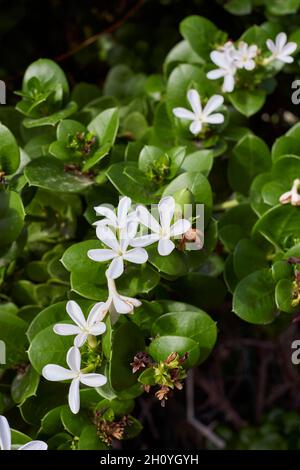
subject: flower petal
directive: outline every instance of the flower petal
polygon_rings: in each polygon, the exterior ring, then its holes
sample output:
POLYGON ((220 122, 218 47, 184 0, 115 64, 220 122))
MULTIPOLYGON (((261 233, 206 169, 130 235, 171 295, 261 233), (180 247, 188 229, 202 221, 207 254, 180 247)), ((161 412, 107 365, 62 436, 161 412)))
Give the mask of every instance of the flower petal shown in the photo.
POLYGON ((271 39, 267 39, 266 44, 269 50, 273 53, 275 52, 276 48, 275 44, 271 39))
POLYGON ((224 76, 226 73, 224 69, 216 69, 209 71, 207 74, 207 78, 209 78, 211 80, 220 79, 218 78, 224 77, 224 76))
POLYGON ((69 380, 74 378, 74 372, 61 366, 53 364, 45 365, 42 371, 42 374, 45 379, 51 381, 60 381, 69 380))
POLYGON ((220 124, 224 122, 224 115, 220 113, 215 113, 206 117, 206 123, 215 124, 220 124))
POLYGON ((188 220, 184 219, 180 219, 175 222, 170 229, 170 235, 173 237, 184 234, 185 233, 191 228, 191 224, 188 220))
POLYGON ((79 349, 76 347, 71 347, 68 351, 66 359, 67 363, 72 371, 75 372, 76 372, 80 371, 81 361, 81 357, 79 349))
POLYGON ((18 450, 46 450, 48 449, 48 445, 44 442, 39 440, 35 440, 25 444, 18 448, 18 450))
POLYGON ((172 252, 175 247, 175 244, 169 239, 160 239, 158 245, 158 253, 162 256, 167 256, 172 252))
POLYGON ((203 115, 207 117, 210 114, 218 108, 223 104, 224 100, 223 96, 219 95, 212 95, 214 96, 210 97, 207 103, 204 108, 203 113, 203 115))
POLYGON ((84 327, 86 323, 86 320, 80 307, 76 302, 71 300, 67 302, 66 309, 67 312, 70 317, 74 322, 76 324, 81 327, 84 327))
POLYGON ((297 48, 297 43, 293 42, 289 42, 283 47, 282 52, 285 55, 289 55, 293 53, 297 48))
POLYGON ((233 91, 234 87, 234 83, 235 83, 233 75, 229 74, 228 74, 224 76, 224 80, 222 88, 224 92, 228 92, 229 93, 233 91))
POLYGON ((213 63, 214 63, 221 68, 227 68, 228 64, 228 59, 225 53, 223 52, 217 51, 215 50, 211 52, 210 57, 213 63))
POLYGON ((178 108, 173 108, 172 112, 177 118, 189 120, 194 120, 195 118, 195 116, 193 112, 185 108, 181 107, 176 107, 178 108))
POLYGON ((104 262, 112 259, 116 256, 116 252, 110 249, 92 249, 87 252, 88 257, 94 261, 100 262, 104 262))
POLYGON ((287 41, 287 37, 286 33, 282 32, 278 34, 277 35, 275 39, 276 48, 279 50, 281 50, 283 48, 287 41))
POLYGON ((117 218, 116 215, 113 210, 103 205, 99 205, 99 206, 94 207, 94 209, 97 214, 98 215, 103 216, 108 219, 115 224, 117 222, 117 218))
POLYGON ((104 226, 98 225, 96 229, 96 233, 99 240, 110 248, 114 251, 118 251, 119 247, 119 243, 114 232, 107 226, 104 226))
POLYGON ((142 236, 135 238, 130 241, 130 245, 134 247, 143 247, 148 246, 158 241, 159 239, 159 234, 153 233, 151 234, 142 236))
POLYGON ((80 381, 81 383, 90 387, 100 387, 106 384, 107 383, 107 379, 104 375, 95 373, 91 373, 87 374, 82 374, 80 377, 80 381))
POLYGON ((199 134, 202 128, 202 123, 199 121, 193 121, 189 127, 190 130, 192 134, 196 135, 199 134))
POLYGON ((200 116, 202 112, 202 108, 201 103, 200 96, 197 90, 193 89, 190 89, 187 93, 187 97, 190 104, 197 118, 198 117, 200 116))
POLYGON ((142 264, 146 262, 148 259, 148 254, 146 250, 142 248, 134 248, 134 249, 127 251, 123 256, 123 258, 127 261, 138 264, 142 264))
POLYGON ((74 341, 74 346, 77 348, 81 348, 86 341, 88 336, 87 333, 83 332, 80 332, 76 337, 74 341))
POLYGON ((103 322, 97 322, 99 323, 95 323, 90 329, 90 334, 94 336, 97 336, 103 334, 106 330, 106 324, 103 322))
POLYGON ((72 381, 70 386, 68 398, 69 406, 71 410, 74 414, 78 414, 80 407, 80 402, 79 385, 80 383, 79 378, 74 378, 72 381))
POLYGON ((281 56, 277 57, 277 59, 285 63, 290 63, 294 62, 294 58, 290 56, 281 56))
POLYGON ((61 323, 63 324, 58 324, 54 325, 53 330, 55 333, 62 336, 75 335, 79 334, 81 332, 81 328, 78 326, 69 324, 65 324, 61 323))
POLYGON ((0 449, 3 450, 10 450, 11 448, 11 433, 9 425, 7 420, 5 416, 0 416, 0 449))
POLYGON ((123 258, 122 256, 119 256, 115 257, 109 266, 107 270, 107 274, 111 279, 115 279, 121 276, 124 270, 124 265, 123 258))
POLYGON ((107 307, 105 302, 97 302, 92 308, 89 313, 87 321, 88 325, 89 326, 93 325, 93 323, 104 320, 103 319, 107 313, 107 307))
POLYGON ((175 209, 175 201, 173 197, 172 196, 168 196, 161 199, 158 205, 158 209, 160 217, 161 226, 164 231, 169 231, 171 222, 174 215, 175 209))
POLYGON ((134 307, 138 307, 142 305, 142 302, 140 300, 133 298, 125 296, 121 295, 123 296, 119 296, 126 302, 127 302, 131 303, 134 307))
POLYGON ((124 228, 127 222, 127 215, 129 210, 131 206, 131 200, 129 197, 125 196, 121 198, 119 202, 117 211, 118 223, 119 228, 124 228))
POLYGON ((153 232, 158 233, 160 232, 160 226, 157 221, 144 206, 138 206, 136 210, 137 211, 137 215, 141 223, 152 230, 153 232))
POLYGON ((114 295, 113 296, 112 301, 115 309, 117 313, 124 314, 131 313, 133 310, 133 306, 131 303, 127 302, 125 298, 124 297, 119 295, 120 294, 116 294, 114 295))

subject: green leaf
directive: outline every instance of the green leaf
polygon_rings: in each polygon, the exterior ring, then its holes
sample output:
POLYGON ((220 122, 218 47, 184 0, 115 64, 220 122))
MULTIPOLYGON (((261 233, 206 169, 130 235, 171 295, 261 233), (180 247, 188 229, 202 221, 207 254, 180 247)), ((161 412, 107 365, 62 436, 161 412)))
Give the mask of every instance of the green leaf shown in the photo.
POLYGON ((37 372, 41 374, 43 367, 48 364, 57 364, 66 367, 66 356, 69 349, 73 344, 74 338, 70 336, 66 337, 55 334, 53 330, 53 326, 51 325, 38 333, 33 339, 28 351, 28 355, 31 363, 37 372))
POLYGON ((215 37, 218 32, 217 27, 210 21, 206 18, 194 15, 186 18, 180 23, 180 31, 182 35, 189 43, 197 54, 204 59, 209 59, 209 55, 210 51, 214 48, 214 41, 215 37))
POLYGON ((38 388, 36 395, 29 398, 21 405, 19 407, 22 417, 26 423, 32 424, 36 426, 40 426, 41 419, 52 409, 64 404, 67 399, 69 384, 59 383, 57 382, 41 381, 38 388))
POLYGON ((41 428, 43 432, 49 435, 53 435, 63 430, 63 426, 61 420, 60 414, 62 409, 63 409, 63 406, 57 406, 59 407, 54 408, 45 414, 41 421, 41 428))
POLYGON ((13 313, 9 312, 4 308, 0 304, 0 340, 4 341, 6 349, 6 363, 3 367, 7 367, 24 362, 27 358, 26 350, 27 346, 27 340, 25 334, 27 326, 26 322, 13 313))
POLYGON ((216 342, 217 334, 216 324, 206 312, 200 310, 192 312, 187 311, 181 312, 172 312, 162 315, 153 323, 152 330, 152 336, 162 336, 166 335, 182 336, 190 338, 197 342, 200 349, 200 356, 198 360, 202 362, 207 358, 216 342))
POLYGON ((280 260, 275 262, 272 266, 272 275, 275 282, 277 282, 281 280, 282 279, 290 279, 292 278, 294 273, 294 269, 292 265, 287 262, 287 260, 280 260))
POLYGON ((296 13, 300 6, 300 1, 298 0, 274 0, 272 3, 266 2, 266 6, 268 11, 270 14, 282 16, 283 15, 293 14, 296 13))
POLYGON ((263 90, 258 89, 254 90, 240 90, 234 91, 227 96, 233 105, 239 112, 247 117, 252 116, 260 110, 264 104, 266 99, 266 92, 263 90))
POLYGON ((25 213, 21 198, 16 192, 12 191, 6 191, 0 188, 0 247, 10 244, 17 239, 21 232, 24 223, 25 213))
POLYGON ((271 166, 271 158, 269 149, 263 140, 253 135, 246 135, 237 143, 233 150, 233 154, 229 162, 228 173, 229 182, 233 189, 246 195, 253 179, 258 174, 268 170, 271 166))
POLYGON ((233 255, 233 262, 234 270, 238 278, 241 279, 246 276, 252 272, 268 267, 268 262, 265 254, 252 240, 246 239, 241 239, 237 244, 234 250, 233 255))
POLYGON ((104 450, 108 449, 108 447, 105 443, 101 441, 99 436, 98 436, 96 431, 96 427, 92 425, 91 425, 84 427, 80 435, 79 441, 78 444, 78 450, 104 450))
POLYGON ((250 14, 252 10, 252 0, 230 0, 228 1, 227 1, 224 7, 231 14, 239 16, 246 15, 250 14))
POLYGON ((293 245, 299 241, 300 227, 300 213, 298 207, 287 205, 280 205, 270 209, 258 220, 253 229, 254 234, 258 232, 262 234, 266 239, 280 249, 290 248, 293 245))
POLYGON ((92 132, 97 136, 99 140, 100 146, 109 145, 110 148, 115 140, 117 133, 119 125, 119 114, 117 108, 110 108, 102 112, 95 117, 88 126, 88 130, 92 132))
POLYGON ((275 295, 275 299, 277 307, 280 311, 293 314, 299 312, 299 305, 294 307, 292 306, 293 296, 293 289, 294 291, 293 281, 289 279, 282 279, 276 284, 275 295))
POLYGON ((298 140, 295 138, 287 136, 282 136, 278 138, 277 138, 274 143, 272 147, 272 158, 273 162, 276 162, 278 158, 279 158, 283 155, 291 154, 298 155, 300 154, 298 140))
POLYGON ((71 272, 71 286, 73 291, 86 298, 96 300, 106 300, 102 297, 106 296, 106 279, 105 272, 107 268, 107 263, 98 263, 88 258, 87 254, 88 250, 93 249, 101 248, 101 243, 97 240, 88 240, 73 245, 66 250, 62 258, 62 264, 67 270, 71 272))
POLYGON ((0 124, 0 171, 2 171, 8 175, 16 172, 19 166, 20 162, 20 153, 18 145, 16 139, 8 128, 2 124, 0 124))
POLYGON ((34 160, 27 165, 24 171, 25 176, 30 186, 35 186, 52 191, 61 192, 75 193, 84 191, 85 189, 93 184, 93 180, 83 175, 79 175, 70 171, 65 171, 64 163, 54 157, 42 157, 34 160))
POLYGON ((271 322, 275 319, 277 312, 274 295, 275 291, 275 284, 269 269, 264 269, 252 273, 243 279, 238 285, 234 293, 233 300, 233 311, 241 318, 249 323, 260 324, 266 324, 271 322))
POLYGON ((195 201, 195 203, 204 204, 205 219, 208 220, 211 210, 213 200, 211 187, 206 177, 201 173, 194 172, 190 173, 184 173, 178 176, 174 179, 171 182, 165 189, 162 196, 172 196, 179 191, 185 189, 189 189, 193 196, 195 201))
POLYGON ((157 189, 138 168, 136 163, 129 162, 127 163, 115 163, 108 168, 106 175, 112 184, 114 185, 118 192, 131 198, 134 202, 146 204, 157 203, 160 198, 155 194, 157 189))
POLYGON ((86 412, 82 410, 77 413, 76 415, 71 412, 69 406, 63 406, 60 411, 60 415, 62 423, 66 431, 75 436, 79 437, 84 427, 90 424, 90 421, 86 412))
POLYGON ((195 366, 199 362, 200 356, 200 349, 197 342, 190 338, 182 336, 160 336, 154 339, 150 344, 149 349, 149 353, 155 361, 162 361, 166 360, 171 353, 176 352, 181 356, 187 353, 189 354, 187 359, 184 363, 184 367, 189 368, 195 366))
POLYGON ((11 394, 13 399, 15 403, 18 403, 22 404, 26 399, 36 394, 37 389, 39 384, 40 378, 39 374, 34 370, 32 366, 28 366, 25 373, 18 373, 12 382, 11 387, 11 394))
POLYGON ((138 327, 133 323, 129 321, 121 325, 117 324, 112 333, 111 344, 111 356, 109 366, 109 377, 112 388, 118 392, 127 389, 136 383, 137 377, 132 372, 132 368, 130 364, 137 352, 144 351, 145 346, 143 337, 138 327))
POLYGON ((73 114, 77 111, 77 104, 72 101, 67 104, 65 108, 50 115, 45 117, 37 118, 31 119, 33 118, 28 118, 24 119, 23 123, 26 128, 34 128, 42 126, 54 126, 61 121, 65 119, 73 114))

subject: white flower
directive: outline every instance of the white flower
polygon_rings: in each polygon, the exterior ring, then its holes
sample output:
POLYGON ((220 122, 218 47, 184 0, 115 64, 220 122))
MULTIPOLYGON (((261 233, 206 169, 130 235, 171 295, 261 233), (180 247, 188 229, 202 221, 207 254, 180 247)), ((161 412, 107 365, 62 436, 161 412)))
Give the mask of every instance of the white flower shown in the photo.
POLYGON ((224 78, 222 89, 223 92, 232 92, 234 88, 235 80, 234 76, 237 69, 233 56, 234 51, 232 47, 228 47, 223 50, 216 50, 212 51, 210 55, 211 59, 219 68, 212 70, 207 73, 207 77, 212 80, 218 79, 222 77, 224 78))
MULTIPOLYGON (((0 450, 12 450, 11 437, 11 431, 7 420, 4 416, 0 416, 0 450)), ((30 442, 29 442, 19 447, 18 446, 18 450, 47 450, 48 446, 45 442, 39 440, 35 440, 30 442)))
POLYGON ((255 67, 255 61, 253 60, 257 55, 258 51, 258 47, 255 45, 249 45, 243 41, 241 41, 238 45, 238 49, 237 49, 233 52, 233 56, 234 63, 238 69, 245 69, 249 71, 253 70, 255 67))
POLYGON ((113 322, 116 320, 117 316, 116 314, 129 314, 133 313, 134 308, 138 307, 142 304, 140 300, 119 294, 116 287, 114 279, 107 277, 108 285, 108 289, 109 293, 108 298, 105 304, 106 311, 109 311, 113 322))
POLYGON ((268 61, 274 60, 278 60, 287 63, 291 63, 295 60, 290 56, 297 48, 297 43, 293 42, 287 42, 287 36, 283 31, 276 36, 274 43, 270 38, 266 42, 268 48, 272 54, 268 59, 268 61))
POLYGON ((280 196, 279 200, 281 204, 286 204, 291 203, 291 205, 296 206, 300 206, 300 195, 298 192, 298 190, 300 186, 300 179, 295 179, 293 182, 292 189, 289 191, 284 193, 280 196))
POLYGON ((179 107, 173 109, 173 113, 176 117, 192 121, 189 129, 195 136, 202 130, 203 124, 207 123, 210 124, 219 124, 224 122, 224 116, 220 113, 212 113, 223 104, 224 98, 220 95, 214 95, 209 99, 207 103, 203 109, 202 108, 201 102, 199 94, 196 89, 190 89, 187 94, 187 98, 192 108, 193 112, 185 108, 179 107))
POLYGON ((125 196, 120 199, 117 210, 117 214, 111 209, 103 205, 96 206, 94 209, 98 215, 103 216, 103 219, 94 223, 97 227, 101 227, 107 225, 116 229, 120 230, 125 229, 129 221, 134 221, 136 218, 134 211, 130 213, 129 212, 131 205, 131 200, 129 197, 125 196))
POLYGON ((103 226, 97 232, 97 236, 103 243, 109 247, 109 249, 95 249, 89 250, 87 254, 89 258, 95 261, 100 262, 111 260, 112 261, 107 271, 109 278, 115 279, 121 276, 124 270, 124 260, 137 264, 142 264, 146 262, 148 258, 147 252, 142 248, 136 248, 128 250, 128 247, 130 243, 130 236, 125 236, 118 240, 116 236, 109 227, 103 226))
POLYGON ((68 401, 71 410, 74 414, 78 413, 80 406, 80 395, 79 391, 80 383, 90 387, 100 387, 106 384, 107 379, 104 375, 96 373, 86 373, 80 369, 81 365, 81 358, 79 349, 74 346, 68 350, 66 361, 70 368, 70 370, 55 364, 50 364, 45 366, 42 371, 43 377, 50 381, 57 381, 72 380, 69 391, 68 401))
POLYGON ((74 341, 74 345, 79 348, 86 342, 88 335, 97 336, 103 334, 106 330, 106 325, 101 321, 104 317, 102 307, 104 303, 96 303, 89 313, 87 320, 86 320, 80 307, 75 301, 68 301, 66 308, 67 313, 76 325, 59 323, 54 326, 53 329, 56 334, 64 336, 73 335, 77 335, 74 341))
POLYGON ((171 222, 173 218, 175 210, 175 201, 173 197, 165 197, 158 203, 158 208, 160 220, 160 225, 157 221, 144 206, 137 206, 137 215, 141 223, 147 227, 150 228, 153 233, 149 235, 145 235, 134 239, 130 242, 132 246, 147 246, 158 241, 158 251, 161 256, 167 256, 174 250, 175 246, 174 242, 169 238, 178 236, 188 231, 191 227, 191 223, 185 219, 178 219, 171 227, 171 222))

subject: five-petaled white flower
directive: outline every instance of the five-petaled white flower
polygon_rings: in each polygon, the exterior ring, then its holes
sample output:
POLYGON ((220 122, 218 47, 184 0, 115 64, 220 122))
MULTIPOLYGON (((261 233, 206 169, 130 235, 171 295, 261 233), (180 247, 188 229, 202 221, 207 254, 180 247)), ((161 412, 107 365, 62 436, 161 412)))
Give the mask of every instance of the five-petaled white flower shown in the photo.
POLYGON ((108 277, 115 279, 121 276, 124 270, 124 260, 137 264, 142 264, 146 262, 148 258, 147 251, 142 248, 127 249, 130 243, 130 237, 127 233, 119 240, 109 227, 105 226, 100 228, 97 231, 97 235, 101 242, 108 246, 110 248, 102 249, 92 249, 88 251, 88 257, 94 261, 101 262, 111 260, 112 261, 107 271, 108 277))
POLYGON ((158 204, 158 208, 160 220, 160 225, 157 221, 144 206, 137 206, 137 215, 141 223, 145 226, 151 229, 152 233, 148 235, 144 235, 136 238, 131 241, 131 246, 147 246, 158 241, 158 251, 161 256, 167 256, 174 250, 175 245, 171 238, 184 234, 191 228, 191 223, 185 219, 178 219, 172 226, 171 223, 175 210, 175 201, 173 197, 168 196, 163 198, 158 204))
POLYGON ((212 62, 218 66, 218 68, 210 71, 207 73, 207 77, 212 80, 218 79, 222 77, 224 78, 222 89, 223 92, 232 92, 234 88, 235 82, 235 76, 237 68, 234 59, 234 49, 232 45, 229 46, 220 50, 216 50, 212 51, 210 55, 212 62))
POLYGON ((101 307, 102 303, 96 303, 89 313, 87 320, 85 317, 80 307, 76 302, 71 300, 67 302, 66 309, 67 313, 76 325, 60 323, 56 324, 53 329, 56 334, 64 336, 72 335, 76 335, 74 342, 74 345, 79 348, 85 343, 89 335, 96 336, 103 334, 106 330, 106 325, 101 321, 104 317, 101 307))
MULTIPOLYGON (((0 416, 0 450, 11 450, 17 446, 12 446, 11 439, 11 431, 7 420, 5 416, 0 416)), ((22 445, 17 447, 17 450, 47 450, 48 446, 45 442, 39 440, 35 440, 22 445)))
POLYGON ((78 413, 80 406, 80 392, 79 394, 80 383, 90 387, 100 387, 106 384, 107 379, 104 375, 96 373, 87 373, 81 370, 81 358, 79 349, 74 346, 69 349, 66 359, 70 369, 68 369, 56 364, 49 364, 44 367, 42 371, 43 377, 50 381, 57 381, 72 380, 69 391, 68 400, 70 409, 74 414, 78 413))
POLYGON ((274 43, 270 38, 266 42, 268 48, 272 54, 268 59, 268 61, 274 60, 278 60, 287 63, 291 63, 295 60, 291 55, 297 48, 297 43, 293 42, 287 42, 287 36, 283 31, 276 36, 274 43))
POLYGON ((207 103, 203 109, 202 108, 200 97, 198 92, 194 89, 190 89, 187 94, 187 98, 191 106, 193 111, 180 107, 173 109, 173 113, 176 117, 192 121, 192 122, 189 128, 191 132, 195 135, 199 134, 201 131, 204 123, 213 124, 219 124, 224 122, 224 118, 223 114, 219 113, 214 113, 214 111, 222 105, 225 99, 220 95, 214 95, 209 99, 207 103))
POLYGON ((125 196, 120 199, 117 210, 117 213, 113 210, 103 205, 96 206, 94 209, 99 216, 103 216, 104 218, 94 223, 97 227, 108 226, 112 227, 117 230, 121 230, 126 228, 129 222, 133 222, 136 218, 135 211, 129 212, 131 205, 131 198, 125 196))
POLYGON ((295 179, 293 182, 292 189, 289 191, 284 193, 280 196, 279 200, 281 204, 287 204, 289 203, 294 206, 300 206, 300 195, 298 191, 300 187, 300 179, 295 179))
POLYGON ((254 69, 256 65, 254 60, 253 60, 257 55, 258 51, 258 47, 255 45, 249 45, 243 41, 242 41, 238 43, 238 48, 234 50, 233 54, 232 55, 234 62, 234 63, 238 69, 245 69, 249 71, 253 70, 254 69))

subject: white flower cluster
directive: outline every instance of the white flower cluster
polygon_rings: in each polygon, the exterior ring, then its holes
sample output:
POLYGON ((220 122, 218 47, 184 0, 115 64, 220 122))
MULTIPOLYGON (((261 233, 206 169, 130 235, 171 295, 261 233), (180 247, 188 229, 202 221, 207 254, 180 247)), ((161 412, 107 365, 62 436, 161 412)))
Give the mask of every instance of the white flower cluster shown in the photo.
MULTIPOLYGON (((223 82, 222 91, 230 93, 234 90, 235 82, 235 75, 239 69, 244 69, 249 71, 253 70, 256 66, 255 60, 259 53, 258 45, 249 45, 243 41, 239 42, 237 48, 231 41, 227 41, 220 49, 212 51, 210 55, 212 62, 219 67, 208 72, 207 77, 212 80, 218 79, 223 77, 223 82)), ((297 48, 297 44, 294 42, 287 42, 287 37, 285 33, 281 32, 276 37, 274 42, 270 39, 266 40, 267 49, 271 52, 270 56, 263 60, 262 65, 266 65, 273 61, 277 60, 286 63, 292 63, 294 59, 290 56, 297 48)))
POLYGON ((11 431, 7 420, 4 416, 0 416, 0 450, 11 450, 15 449, 20 450, 47 450, 48 446, 45 442, 39 440, 35 440, 19 446, 12 445, 11 440, 11 431))
POLYGON ((104 218, 95 223, 97 238, 107 247, 89 250, 87 254, 90 259, 99 262, 111 261, 106 272, 108 291, 107 301, 95 303, 86 319, 79 305, 73 299, 67 303, 66 310, 73 323, 59 323, 53 326, 54 333, 63 336, 75 335, 74 346, 69 349, 66 359, 69 369, 56 364, 49 364, 44 367, 42 373, 45 378, 50 381, 60 381, 71 380, 68 399, 71 411, 75 414, 80 410, 80 383, 95 388, 103 386, 107 383, 107 379, 104 375, 92 372, 95 367, 91 365, 81 370, 81 361, 80 348, 89 340, 104 333, 106 329, 106 325, 103 320, 109 311, 112 322, 115 322, 120 314, 128 314, 141 305, 140 300, 119 294, 114 281, 124 273, 124 263, 129 262, 137 264, 144 264, 148 259, 148 254, 144 247, 148 246, 153 243, 158 242, 158 251, 161 256, 167 256, 174 250, 175 244, 171 239, 187 232, 191 227, 189 220, 181 219, 172 224, 175 211, 175 201, 173 197, 165 197, 158 203, 159 223, 144 206, 139 205, 135 210, 131 210, 131 199, 125 196, 120 200, 117 210, 117 214, 111 209, 104 206, 95 207, 96 213, 104 218), (137 236, 139 225, 149 228, 151 233, 147 235, 137 236))

